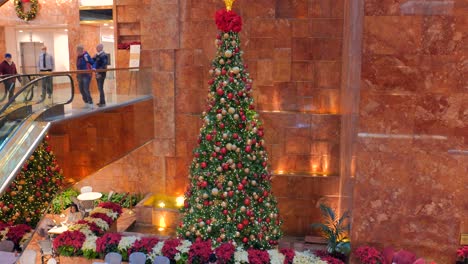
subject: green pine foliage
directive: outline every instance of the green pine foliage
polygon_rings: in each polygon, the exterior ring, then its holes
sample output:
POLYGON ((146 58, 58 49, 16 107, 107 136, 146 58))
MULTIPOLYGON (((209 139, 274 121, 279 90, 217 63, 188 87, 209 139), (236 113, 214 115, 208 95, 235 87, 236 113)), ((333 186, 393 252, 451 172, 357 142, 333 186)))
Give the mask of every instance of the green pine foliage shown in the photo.
POLYGON ((252 95, 252 81, 242 60, 239 35, 233 31, 219 34, 216 41, 218 49, 210 71, 213 78, 209 81, 209 91, 206 111, 201 115, 204 122, 198 140, 199 144, 194 151, 194 157, 190 170, 188 190, 185 194, 185 205, 181 210, 183 214, 183 221, 178 230, 179 236, 193 241, 210 239, 217 245, 228 241, 245 248, 268 249, 274 246, 282 235, 277 204, 271 190, 271 179, 267 169, 267 154, 265 149, 264 130, 255 110, 252 95))
POLYGON ((12 224, 27 224, 33 227, 38 223, 42 216, 46 211, 54 196, 59 190, 62 185, 63 177, 62 172, 48 143, 46 138, 37 148, 28 160, 23 165, 22 170, 17 174, 15 179, 0 197, 0 221, 12 224))

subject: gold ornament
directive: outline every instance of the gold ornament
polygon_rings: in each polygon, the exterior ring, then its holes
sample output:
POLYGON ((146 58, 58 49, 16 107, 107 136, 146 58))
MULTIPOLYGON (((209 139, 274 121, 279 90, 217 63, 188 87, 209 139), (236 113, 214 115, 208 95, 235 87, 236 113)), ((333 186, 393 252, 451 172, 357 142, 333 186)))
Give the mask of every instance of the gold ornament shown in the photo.
POLYGON ((235 0, 224 0, 226 6, 226 10, 231 11, 232 9, 233 3, 234 5, 235 0))

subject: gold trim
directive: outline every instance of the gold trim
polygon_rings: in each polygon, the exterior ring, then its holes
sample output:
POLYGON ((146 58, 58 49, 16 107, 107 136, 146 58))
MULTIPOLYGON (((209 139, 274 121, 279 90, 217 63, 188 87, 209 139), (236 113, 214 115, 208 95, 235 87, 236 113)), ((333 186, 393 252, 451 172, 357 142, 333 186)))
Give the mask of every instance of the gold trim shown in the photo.
POLYGON ((79 10, 96 10, 109 9, 113 9, 113 6, 111 5, 107 5, 109 6, 81 6, 80 5, 79 10))
POLYGON ((236 0, 224 0, 226 7, 227 10, 230 11, 232 10, 232 7, 235 1, 236 0))
POLYGON ((101 25, 107 23, 108 23, 110 27, 111 25, 109 24, 113 24, 114 21, 112 20, 89 20, 85 21, 80 21, 80 24, 91 25, 101 25))

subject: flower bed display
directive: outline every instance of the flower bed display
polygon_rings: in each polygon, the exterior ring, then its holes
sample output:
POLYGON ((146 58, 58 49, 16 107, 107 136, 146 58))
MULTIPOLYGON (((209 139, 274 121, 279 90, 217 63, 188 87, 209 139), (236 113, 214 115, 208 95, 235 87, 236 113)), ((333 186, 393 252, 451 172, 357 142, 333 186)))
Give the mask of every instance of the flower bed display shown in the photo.
POLYGON ((7 240, 8 240, 12 241, 15 245, 15 247, 20 247, 32 237, 33 229, 29 226, 24 224, 14 225, 13 226, 2 222, 0 222, 0 241, 7 240))
POLYGON ((96 257, 98 252, 96 248, 97 241, 100 239, 106 238, 106 235, 100 238, 97 237, 104 234, 122 213, 122 208, 117 204, 109 202, 99 203, 99 205, 91 211, 90 216, 85 218, 70 226, 68 231, 65 232, 56 237, 53 244, 54 248, 62 255, 67 256, 73 256, 84 255, 90 258, 96 257))

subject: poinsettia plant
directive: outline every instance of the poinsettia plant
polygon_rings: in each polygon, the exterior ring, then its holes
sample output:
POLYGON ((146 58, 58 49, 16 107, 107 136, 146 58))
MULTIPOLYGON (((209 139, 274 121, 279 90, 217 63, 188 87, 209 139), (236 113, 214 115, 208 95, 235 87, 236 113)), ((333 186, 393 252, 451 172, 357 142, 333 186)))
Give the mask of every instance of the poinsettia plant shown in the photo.
POLYGON ((460 247, 457 251, 458 263, 468 264, 468 246, 462 246, 464 247, 460 247))

